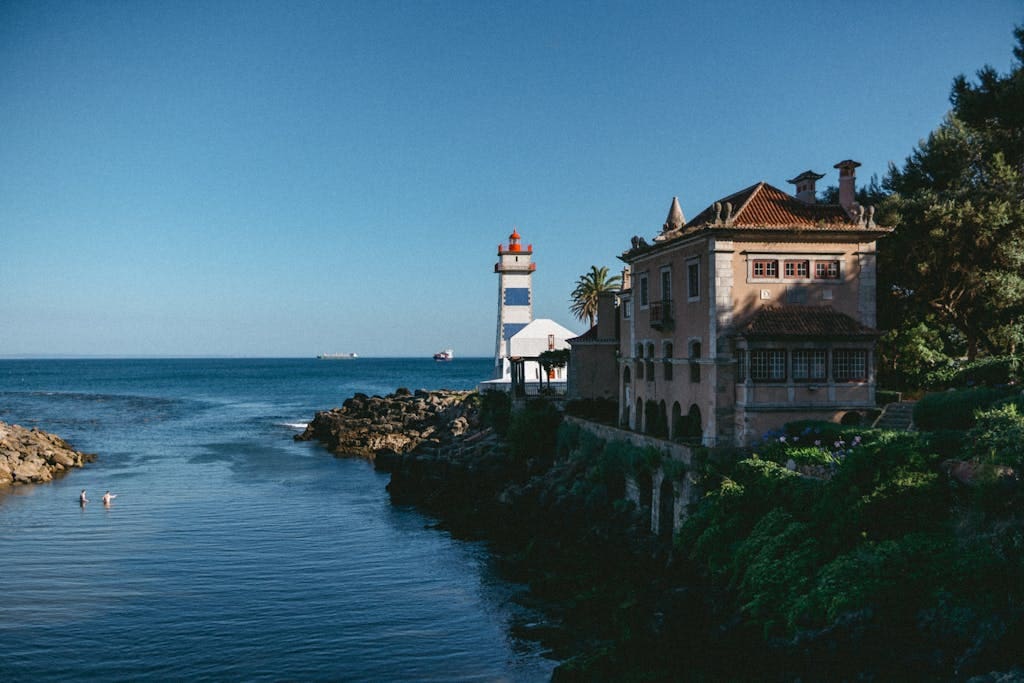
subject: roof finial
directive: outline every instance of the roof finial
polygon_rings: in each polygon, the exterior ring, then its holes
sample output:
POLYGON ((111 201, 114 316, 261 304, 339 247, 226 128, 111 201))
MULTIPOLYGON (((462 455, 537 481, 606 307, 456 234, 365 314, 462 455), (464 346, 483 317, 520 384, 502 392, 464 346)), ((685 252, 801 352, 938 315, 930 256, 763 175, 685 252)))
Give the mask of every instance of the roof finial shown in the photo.
POLYGON ((685 218, 678 201, 678 197, 673 197, 667 219, 663 227, 663 231, 678 230, 685 224, 685 218))

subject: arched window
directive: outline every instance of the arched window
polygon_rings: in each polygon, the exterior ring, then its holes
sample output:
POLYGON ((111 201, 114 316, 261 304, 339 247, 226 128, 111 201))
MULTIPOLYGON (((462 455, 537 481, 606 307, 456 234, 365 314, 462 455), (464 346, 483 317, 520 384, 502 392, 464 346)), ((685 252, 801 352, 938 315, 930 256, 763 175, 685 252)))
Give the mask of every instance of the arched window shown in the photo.
POLYGON ((670 381, 673 379, 673 367, 672 363, 673 351, 673 345, 670 341, 664 344, 664 357, 663 361, 664 377, 665 380, 670 381))
POLYGON ((691 341, 689 351, 690 375, 690 381, 693 383, 700 383, 700 366, 698 362, 701 357, 702 350, 700 341, 691 341))
POLYGON ((685 418, 681 412, 681 404, 677 401, 673 403, 671 414, 671 420, 670 424, 671 428, 669 437, 674 440, 679 440, 685 432, 685 418))
POLYGON ((630 420, 630 412, 632 403, 631 388, 631 370, 629 366, 626 366, 623 371, 622 404, 623 408, 621 418, 621 425, 628 427, 630 420))
POLYGON ((670 479, 666 476, 662 481, 659 494, 658 529, 658 535, 664 540, 670 540, 674 534, 675 516, 675 509, 674 488, 670 479))

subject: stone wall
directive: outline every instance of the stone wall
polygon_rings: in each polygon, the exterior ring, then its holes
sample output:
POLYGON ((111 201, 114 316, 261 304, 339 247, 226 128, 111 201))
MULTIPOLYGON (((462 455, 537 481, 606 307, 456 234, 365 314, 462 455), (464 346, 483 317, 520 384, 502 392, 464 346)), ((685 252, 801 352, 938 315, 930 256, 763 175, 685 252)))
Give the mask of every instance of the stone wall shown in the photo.
POLYGON ((650 530, 656 534, 668 535, 669 530, 664 527, 665 522, 662 518, 663 500, 662 500, 666 471, 683 473, 674 476, 669 489, 672 500, 670 527, 673 534, 677 531, 685 520, 688 507, 697 501, 701 493, 696 484, 696 476, 692 470, 694 457, 693 449, 688 446, 566 415, 565 420, 606 441, 622 441, 639 448, 654 448, 660 452, 664 461, 681 464, 682 468, 661 466, 652 474, 650 482, 641 482, 631 475, 626 477, 626 498, 641 508, 645 499, 650 499, 650 530), (647 486, 651 487, 649 491, 642 490, 647 486))

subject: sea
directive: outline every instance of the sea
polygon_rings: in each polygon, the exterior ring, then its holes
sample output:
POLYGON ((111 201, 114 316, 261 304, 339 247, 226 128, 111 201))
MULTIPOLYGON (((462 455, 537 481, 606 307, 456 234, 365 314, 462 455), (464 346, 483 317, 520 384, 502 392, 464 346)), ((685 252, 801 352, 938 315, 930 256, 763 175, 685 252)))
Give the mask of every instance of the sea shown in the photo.
POLYGON ((392 504, 385 489, 389 478, 361 459, 335 457, 318 444, 293 441, 317 411, 337 407, 353 394, 386 395, 398 389, 470 389, 490 374, 492 359, 381 359, 322 360, 292 359, 0 360, 0 421, 56 432, 78 450, 97 454, 96 461, 47 484, 9 487, 0 494, 0 681, 156 680, 279 681, 547 681, 557 663, 539 644, 514 635, 542 617, 523 604, 524 587, 501 578, 485 543, 455 539, 417 509, 392 504), (117 496, 108 508, 100 500, 107 490, 117 496), (79 505, 79 492, 85 488, 90 502, 79 505))

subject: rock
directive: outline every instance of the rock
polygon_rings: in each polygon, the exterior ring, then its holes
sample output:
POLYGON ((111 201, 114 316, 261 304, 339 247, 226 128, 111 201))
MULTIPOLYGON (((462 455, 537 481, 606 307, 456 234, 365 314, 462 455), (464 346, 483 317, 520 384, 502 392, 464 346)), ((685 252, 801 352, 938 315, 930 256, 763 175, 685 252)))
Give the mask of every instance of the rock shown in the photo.
POLYGON ((95 459, 95 455, 83 453, 76 451, 58 436, 42 431, 37 428, 27 429, 19 426, 0 423, 0 485, 49 482, 54 476, 75 467, 79 467, 95 459))
POLYGON ((397 454, 412 452, 418 448, 438 443, 454 434, 463 434, 478 422, 475 403, 466 400, 473 392, 461 391, 443 391, 427 392, 419 389, 413 394, 407 389, 401 389, 386 397, 357 394, 346 400, 341 408, 318 412, 302 434, 296 436, 295 440, 318 440, 338 455, 353 455, 373 459, 382 453, 397 454))

